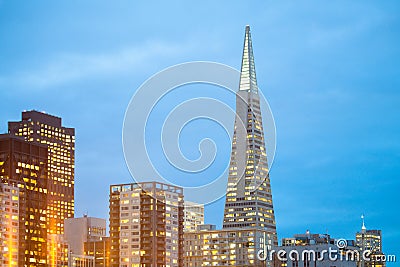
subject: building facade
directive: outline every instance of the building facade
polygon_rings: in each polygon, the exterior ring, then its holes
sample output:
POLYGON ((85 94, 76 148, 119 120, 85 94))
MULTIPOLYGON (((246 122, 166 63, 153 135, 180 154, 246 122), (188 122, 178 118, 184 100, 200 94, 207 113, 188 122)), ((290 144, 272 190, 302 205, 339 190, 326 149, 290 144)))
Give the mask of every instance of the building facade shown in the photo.
POLYGON ((152 266, 169 267, 179 267, 183 265, 183 221, 184 217, 183 196, 183 189, 175 186, 154 182, 146 182, 144 183, 138 183, 111 185, 110 188, 110 266, 117 267, 148 267, 152 266))
POLYGON ((201 204, 188 201, 184 201, 184 232, 192 231, 196 231, 197 230, 197 226, 204 224, 204 204, 201 204))
POLYGON ((2 184, 12 184, 19 188, 19 219, 18 266, 47 266, 47 233, 46 229, 47 193, 48 176, 47 169, 47 147, 43 145, 26 142, 23 138, 8 134, 0 134, 0 177, 2 184))

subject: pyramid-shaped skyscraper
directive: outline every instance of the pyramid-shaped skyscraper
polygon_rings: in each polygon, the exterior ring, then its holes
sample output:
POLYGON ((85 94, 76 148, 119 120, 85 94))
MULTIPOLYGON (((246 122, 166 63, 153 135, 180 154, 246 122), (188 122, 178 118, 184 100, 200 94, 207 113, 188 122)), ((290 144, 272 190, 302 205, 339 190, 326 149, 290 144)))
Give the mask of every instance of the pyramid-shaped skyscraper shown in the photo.
POLYGON ((275 258, 269 255, 277 244, 276 227, 267 159, 267 154, 263 130, 259 91, 257 84, 250 31, 250 27, 246 25, 239 89, 236 95, 236 115, 233 138, 223 223, 223 229, 217 230, 214 225, 200 225, 196 231, 184 233, 184 266, 205 266, 266 267, 274 266, 275 258))
POLYGON ((251 36, 250 31, 250 27, 246 25, 239 89, 236 96, 236 116, 230 163, 228 182, 223 225, 223 229, 238 228, 258 228, 269 231, 276 238, 276 227, 267 159, 267 154, 264 137, 260 104, 260 98, 258 90, 251 36))

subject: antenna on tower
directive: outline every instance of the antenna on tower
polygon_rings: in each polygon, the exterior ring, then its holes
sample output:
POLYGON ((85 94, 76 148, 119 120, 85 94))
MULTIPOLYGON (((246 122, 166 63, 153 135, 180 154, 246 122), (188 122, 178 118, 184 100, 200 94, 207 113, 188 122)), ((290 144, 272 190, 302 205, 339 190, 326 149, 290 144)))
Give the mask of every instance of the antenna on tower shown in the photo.
POLYGON ((366 230, 365 223, 365 219, 364 221, 365 217, 363 213, 361 216, 362 222, 362 228, 361 229, 364 234, 366 230))

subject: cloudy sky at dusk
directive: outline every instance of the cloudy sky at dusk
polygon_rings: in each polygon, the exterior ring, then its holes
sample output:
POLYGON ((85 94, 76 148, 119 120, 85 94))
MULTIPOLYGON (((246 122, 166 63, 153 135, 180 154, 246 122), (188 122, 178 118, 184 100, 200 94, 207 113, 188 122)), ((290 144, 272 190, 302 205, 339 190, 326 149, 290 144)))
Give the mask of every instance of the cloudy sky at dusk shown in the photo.
MULTIPOLYGON (((196 4, 172 1, 137 3, 133 1, 104 2, 99 1, 0 1, 0 97, 1 101, 0 132, 7 132, 7 121, 20 119, 21 111, 35 109, 62 117, 64 125, 76 128, 76 217, 88 212, 90 216, 108 218, 108 188, 110 184, 127 183, 132 181, 123 156, 121 138, 124 114, 130 99, 138 87, 153 74, 171 65, 196 60, 215 61, 240 69, 245 24, 251 25, 258 82, 272 109, 277 129, 277 147, 274 164, 271 169, 271 179, 279 238, 307 231, 322 233, 328 232, 335 237, 353 238, 361 226, 360 214, 365 214, 367 228, 383 229, 384 253, 399 255, 400 217, 398 210, 400 183, 400 127, 398 123, 400 114, 400 5, 398 1, 269 1, 263 4, 255 2, 239 3, 207 1, 196 4)), ((221 225, 224 201, 220 200, 206 207, 206 222, 221 225)), ((230 143, 216 137, 221 142, 223 159, 220 167, 229 160, 230 143)), ((186 136, 183 145, 190 146, 194 141, 186 136)), ((187 148, 188 155, 197 149, 197 145, 187 148)), ((226 97, 227 104, 234 105, 234 98, 226 97)))

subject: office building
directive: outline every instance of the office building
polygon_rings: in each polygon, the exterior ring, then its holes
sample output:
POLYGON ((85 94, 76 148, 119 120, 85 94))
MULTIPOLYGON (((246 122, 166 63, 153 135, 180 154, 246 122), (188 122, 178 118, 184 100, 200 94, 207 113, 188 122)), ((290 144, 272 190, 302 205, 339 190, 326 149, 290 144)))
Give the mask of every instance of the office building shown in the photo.
POLYGON ((183 223, 184 217, 183 188, 156 182, 145 182, 143 183, 138 183, 111 185, 110 188, 110 266, 117 267, 161 266, 175 267, 179 267, 183 265, 183 223))
POLYGON ((85 216, 78 218, 69 218, 65 220, 65 227, 64 240, 69 244, 69 248, 72 253, 76 255, 85 255, 84 243, 90 241, 97 241, 101 239, 106 236, 106 220, 104 219, 85 216))
POLYGON ((46 229, 47 187, 48 174, 47 171, 48 158, 47 147, 44 145, 27 142, 22 138, 8 134, 0 134, 0 178, 2 184, 17 186, 19 189, 19 219, 18 266, 47 266, 47 233, 46 229))
POLYGON ((369 250, 373 252, 382 252, 382 235, 381 230, 368 230, 364 227, 361 232, 357 232, 356 235, 356 242, 357 246, 364 250, 369 250))
POLYGON ((371 261, 362 261, 360 265, 367 267, 382 267, 386 265, 386 263, 380 259, 384 258, 384 255, 382 251, 382 234, 381 230, 367 230, 364 220, 364 216, 362 216, 362 224, 361 231, 356 233, 356 244, 362 252, 367 250, 371 252, 371 261))
POLYGON ((48 180, 47 187, 48 191, 47 198, 47 230, 49 234, 55 234, 64 235, 64 219, 70 218, 74 217, 74 186, 75 152, 75 129, 62 126, 62 122, 61 118, 44 113, 32 110, 22 112, 22 121, 12 122, 8 122, 8 130, 10 134, 21 136, 27 141, 32 143, 46 145, 48 148, 48 180))
POLYGON ((236 114, 229 172, 223 225, 223 229, 240 228, 255 228, 268 230, 273 238, 272 243, 276 245, 276 228, 266 151, 264 137, 260 104, 251 37, 250 30, 250 26, 246 27, 240 78, 239 90, 236 97, 236 114))
POLYGON ((192 231, 196 231, 198 225, 200 225, 204 224, 204 204, 201 204, 188 201, 184 201, 184 232, 192 231))
POLYGON ((227 190, 223 221, 223 230, 218 230, 199 228, 194 232, 185 233, 185 254, 184 266, 272 266, 272 261, 261 261, 256 257, 259 250, 271 250, 277 243, 276 229, 266 149, 265 145, 259 94, 255 70, 254 58, 250 31, 250 27, 246 25, 240 77, 239 89, 236 95, 236 115, 229 170, 227 190))
POLYGON ((53 258, 55 254, 53 250, 64 244, 56 244, 54 240, 62 240, 64 232, 64 219, 74 217, 74 190, 75 148, 75 132, 74 128, 63 127, 61 118, 44 113, 32 110, 22 112, 22 121, 8 122, 8 130, 10 134, 24 138, 24 140, 30 143, 43 145, 47 147, 47 166, 48 178, 46 186, 48 192, 46 198, 46 228, 49 238, 47 241, 48 249, 47 253, 48 257, 47 261, 51 264, 63 260, 60 258, 53 258), (57 238, 53 235, 59 235, 57 238))

